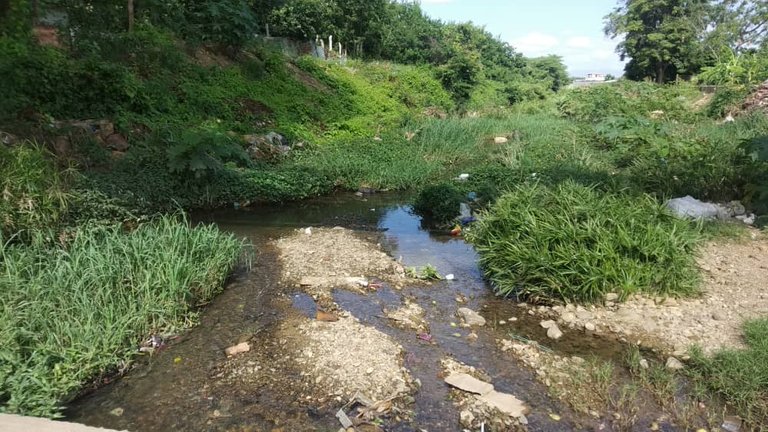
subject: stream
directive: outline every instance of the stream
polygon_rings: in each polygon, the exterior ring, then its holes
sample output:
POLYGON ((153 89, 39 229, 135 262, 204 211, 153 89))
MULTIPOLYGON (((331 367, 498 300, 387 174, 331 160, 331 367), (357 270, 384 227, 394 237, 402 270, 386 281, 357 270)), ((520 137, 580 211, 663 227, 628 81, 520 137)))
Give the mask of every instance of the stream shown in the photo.
POLYGON ((287 317, 299 314, 314 317, 315 307, 312 297, 280 284, 279 263, 270 241, 305 227, 343 227, 379 236, 384 250, 407 266, 434 265, 441 275, 454 274, 456 280, 435 282, 429 287, 406 287, 401 290, 385 287, 367 295, 337 289, 333 298, 340 308, 393 338, 405 350, 404 365, 422 385, 414 395, 413 419, 384 425, 386 431, 460 431, 458 412, 449 398, 449 389, 440 376, 439 360, 448 356, 487 373, 498 390, 517 396, 532 408, 527 416, 530 431, 601 430, 599 420, 572 413, 564 404, 549 397, 547 388, 537 381, 534 372, 498 351, 496 340, 503 338, 533 339, 561 355, 618 359, 625 353, 620 343, 569 330, 557 341, 548 339, 539 319, 529 315, 513 299, 497 298, 483 279, 475 251, 460 238, 422 229, 419 218, 410 213, 407 196, 386 194, 363 197, 345 194, 292 204, 212 211, 191 215, 196 222, 212 223, 252 242, 256 253, 250 270, 242 269, 233 274, 224 291, 200 312, 199 325, 183 333, 165 349, 153 355, 140 357, 133 369, 124 376, 75 400, 66 409, 67 420, 90 425, 133 431, 339 431, 340 425, 334 414, 341 406, 306 406, 288 387, 259 387, 216 384, 217 372, 227 359, 222 350, 240 341, 251 340, 261 351, 259 360, 290 380, 299 372, 280 370, 270 344, 275 326, 287 317), (406 296, 423 307, 435 344, 420 343, 413 332, 395 327, 382 313, 383 308, 396 308, 406 296), (464 305, 479 312, 489 324, 476 330, 477 340, 469 341, 466 329, 456 328, 457 296, 468 299, 464 305))

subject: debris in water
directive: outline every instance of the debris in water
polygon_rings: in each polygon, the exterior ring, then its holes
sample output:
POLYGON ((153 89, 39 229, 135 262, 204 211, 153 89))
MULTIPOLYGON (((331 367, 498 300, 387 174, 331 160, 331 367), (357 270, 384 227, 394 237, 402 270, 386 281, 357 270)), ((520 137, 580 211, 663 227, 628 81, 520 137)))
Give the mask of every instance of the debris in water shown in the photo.
POLYGON ((445 276, 445 280, 450 281, 454 280, 455 279, 455 275, 453 274, 449 274, 445 276))
POLYGON ((430 342, 433 340, 433 336, 431 334, 427 333, 420 333, 418 334, 417 335, 417 339, 428 342, 430 342))
POLYGON ((460 225, 456 225, 450 232, 451 236, 457 236, 461 235, 462 231, 462 229, 460 225))
POLYGON ((250 351, 250 345, 248 342, 244 342, 230 347, 226 349, 225 350, 226 355, 231 357, 232 356, 250 351))
POLYGON ((549 416, 552 420, 556 421, 560 421, 561 420, 561 416, 557 414, 553 413, 550 413, 549 416))
POLYGON ((124 411, 124 409, 120 407, 119 407, 110 411, 110 414, 117 417, 121 417, 123 415, 124 411))

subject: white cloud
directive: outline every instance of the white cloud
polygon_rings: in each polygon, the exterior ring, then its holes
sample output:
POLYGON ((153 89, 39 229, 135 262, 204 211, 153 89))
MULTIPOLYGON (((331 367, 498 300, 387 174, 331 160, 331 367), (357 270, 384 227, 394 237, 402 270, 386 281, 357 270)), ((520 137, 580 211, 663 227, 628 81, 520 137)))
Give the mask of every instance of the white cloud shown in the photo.
POLYGON ((617 42, 604 38, 598 38, 580 35, 563 36, 538 32, 532 32, 510 40, 515 49, 528 57, 538 57, 552 54, 559 55, 567 66, 571 75, 580 76, 590 72, 610 73, 615 75, 623 73, 623 66, 614 50, 617 42))
POLYGON ((511 43, 516 49, 528 56, 538 56, 550 53, 560 42, 556 36, 548 34, 536 32, 531 32, 521 37, 513 39, 511 43))
POLYGON ((566 40, 566 46, 573 48, 590 48, 593 43, 590 37, 583 36, 570 37, 570 38, 566 40))

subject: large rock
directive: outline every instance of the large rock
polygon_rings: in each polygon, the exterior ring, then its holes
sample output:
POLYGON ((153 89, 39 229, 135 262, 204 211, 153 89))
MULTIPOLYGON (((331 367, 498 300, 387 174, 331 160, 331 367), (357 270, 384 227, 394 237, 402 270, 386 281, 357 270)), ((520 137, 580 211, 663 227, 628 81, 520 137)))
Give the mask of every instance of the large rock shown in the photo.
POLYGON ((484 394, 480 397, 480 400, 510 416, 518 418, 526 414, 528 410, 527 406, 513 395, 492 391, 491 392, 484 394))
POLYGON ((486 320, 476 312, 468 308, 459 308, 458 313, 464 320, 467 325, 472 326, 485 326, 486 320))
POLYGON ((715 204, 701 201, 690 196, 672 199, 667 202, 666 206, 672 213, 681 218, 700 219, 725 219, 729 217, 729 211, 725 208, 715 204))
POLYGON ((494 387, 492 384, 484 382, 465 373, 456 373, 450 375, 444 379, 446 383, 461 390, 472 393, 483 395, 493 391, 494 387))

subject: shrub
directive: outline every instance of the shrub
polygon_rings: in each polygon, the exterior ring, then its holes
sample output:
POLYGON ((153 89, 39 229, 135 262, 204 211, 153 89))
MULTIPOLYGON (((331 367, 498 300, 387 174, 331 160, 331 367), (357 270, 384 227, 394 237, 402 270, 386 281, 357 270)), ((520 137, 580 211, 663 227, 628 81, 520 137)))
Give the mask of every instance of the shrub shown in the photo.
POLYGON ((467 234, 480 256, 480 264, 498 292, 504 295, 515 295, 535 301, 576 301, 587 302, 600 301, 608 292, 616 292, 624 296, 640 291, 656 294, 684 295, 694 293, 698 278, 693 253, 700 234, 689 224, 670 215, 652 197, 604 194, 590 188, 568 181, 550 188, 535 184, 522 185, 500 198, 467 234))
POLYGON ((455 186, 449 183, 440 183, 440 184, 429 186, 425 188, 418 194, 413 207, 414 212, 422 217, 427 223, 446 224, 452 221, 459 215, 460 205, 463 202, 464 196, 455 186))
POLYGON ((211 226, 192 227, 169 216, 125 234, 120 226, 81 229, 65 247, 53 247, 37 240, 29 245, 11 245, 0 241, 0 395, 0 411, 39 416, 59 416, 62 403, 88 381, 115 368, 133 357, 141 340, 149 335, 177 331, 194 321, 194 308, 210 299, 219 290, 241 253, 241 242, 211 226))
POLYGON ((706 112, 709 117, 718 119, 723 117, 743 103, 749 92, 746 87, 728 86, 717 89, 706 109, 706 112))

